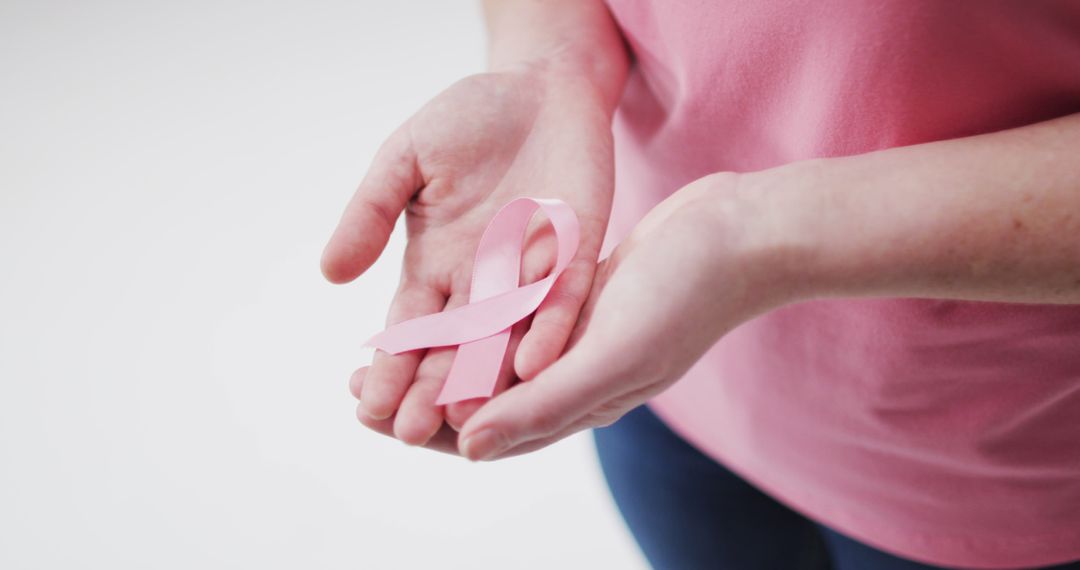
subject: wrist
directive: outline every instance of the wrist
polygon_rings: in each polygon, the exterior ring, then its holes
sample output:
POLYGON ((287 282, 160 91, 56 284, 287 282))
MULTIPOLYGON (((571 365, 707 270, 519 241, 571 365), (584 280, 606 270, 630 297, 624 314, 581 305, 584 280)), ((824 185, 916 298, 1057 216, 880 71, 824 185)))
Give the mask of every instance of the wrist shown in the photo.
POLYGON ((502 71, 522 73, 532 76, 545 92, 560 94, 580 100, 594 101, 597 105, 609 118, 614 114, 625 82, 625 72, 621 76, 613 70, 599 70, 601 64, 566 54, 550 54, 540 58, 506 65, 502 71))
POLYGON ((746 291, 745 300, 748 311, 758 314, 792 303, 808 300, 821 295, 822 280, 817 270, 818 246, 816 208, 812 206, 813 197, 806 185, 815 178, 816 163, 798 163, 760 172, 714 174, 700 180, 703 188, 701 207, 728 236, 731 257, 720 255, 713 258, 718 264, 710 269, 720 278, 729 279, 734 267, 746 291))
POLYGON ((489 34, 488 67, 491 72, 525 72, 540 75, 551 81, 573 84, 586 84, 599 95, 609 116, 619 101, 629 68, 629 58, 621 35, 602 1, 562 0, 568 5, 561 5, 557 2, 517 5, 511 2, 492 3, 486 7, 489 34))

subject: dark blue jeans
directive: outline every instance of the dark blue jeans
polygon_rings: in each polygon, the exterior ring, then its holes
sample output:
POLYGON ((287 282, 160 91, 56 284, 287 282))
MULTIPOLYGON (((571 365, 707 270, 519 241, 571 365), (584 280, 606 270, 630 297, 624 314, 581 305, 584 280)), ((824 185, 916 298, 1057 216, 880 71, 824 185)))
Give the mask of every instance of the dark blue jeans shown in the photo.
MULTIPOLYGON (((701 569, 762 570, 923 570, 935 567, 904 559, 869 547, 793 512, 700 452, 668 428, 646 406, 640 406, 609 427, 593 430, 600 462, 617 505, 644 554, 656 570, 696 570, 701 569)), ((1052 568, 1080 570, 1080 561, 1052 568)))

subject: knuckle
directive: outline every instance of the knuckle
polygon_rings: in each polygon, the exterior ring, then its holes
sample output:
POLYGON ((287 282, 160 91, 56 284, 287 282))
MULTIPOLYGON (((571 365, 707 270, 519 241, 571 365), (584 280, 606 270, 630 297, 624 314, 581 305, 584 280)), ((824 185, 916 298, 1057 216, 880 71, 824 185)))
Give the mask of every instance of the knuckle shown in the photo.
POLYGON ((613 424, 618 420, 620 416, 597 416, 591 423, 591 427, 600 428, 608 427, 613 424))
POLYGON ((583 304, 585 299, 585 294, 573 287, 557 286, 551 290, 546 300, 551 306, 571 310, 575 310, 583 304))
POLYGON ((379 225, 378 231, 388 234, 391 233, 396 222, 397 216, 383 201, 373 196, 365 194, 358 197, 360 208, 371 213, 373 218, 379 225))
POLYGON ((592 427, 606 427, 612 425, 625 414, 624 407, 618 402, 612 402, 602 406, 598 409, 590 413, 588 423, 592 427))
POLYGON ((535 437, 545 437, 553 435, 558 432, 562 424, 562 418, 558 411, 554 409, 541 407, 535 407, 528 415, 526 419, 526 426, 531 435, 535 437))
POLYGON ((366 413, 361 405, 356 406, 356 416, 361 425, 383 435, 390 435, 388 427, 385 420, 380 421, 370 416, 366 413))

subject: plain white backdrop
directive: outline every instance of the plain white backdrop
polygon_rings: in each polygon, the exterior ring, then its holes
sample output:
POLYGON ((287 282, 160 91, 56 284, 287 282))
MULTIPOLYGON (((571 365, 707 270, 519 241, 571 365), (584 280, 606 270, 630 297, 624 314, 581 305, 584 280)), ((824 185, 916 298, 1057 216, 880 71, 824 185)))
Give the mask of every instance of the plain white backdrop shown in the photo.
POLYGON ((641 568, 645 567, 608 496, 588 436, 581 435, 528 457, 482 465, 405 446, 359 427, 345 383, 350 372, 371 358, 359 344, 381 327, 399 269, 403 238, 398 232, 381 261, 357 283, 341 287, 325 284, 317 269, 324 241, 383 136, 454 79, 482 70, 484 40, 478 7, 471 0, 349 1, 1 1, 0 6, 0 568, 271 568, 454 569, 641 568))

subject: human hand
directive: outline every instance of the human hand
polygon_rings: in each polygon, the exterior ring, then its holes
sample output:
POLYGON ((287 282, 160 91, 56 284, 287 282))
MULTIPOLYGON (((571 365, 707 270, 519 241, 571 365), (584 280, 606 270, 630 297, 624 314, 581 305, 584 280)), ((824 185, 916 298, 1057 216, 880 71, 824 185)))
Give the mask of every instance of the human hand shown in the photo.
POLYGON ((769 234, 768 216, 746 192, 739 189, 739 175, 727 173, 706 177, 678 191, 654 209, 636 226, 633 233, 601 264, 569 349, 565 355, 530 381, 515 386, 486 403, 462 427, 459 438, 461 453, 473 460, 505 457, 536 450, 583 429, 607 425, 671 385, 721 336, 752 317, 796 298, 800 292, 781 274, 790 263, 789 251, 769 234))
MULTIPOLYGON (((554 361, 562 352, 590 288, 611 205, 613 175, 609 96, 605 97, 580 77, 542 63, 468 77, 441 93, 393 133, 378 152, 366 176, 353 197, 323 255, 322 268, 329 281, 342 284, 362 274, 382 252, 397 218, 405 210, 408 239, 401 280, 390 309, 389 324, 467 304, 475 249, 486 224, 500 207, 519 196, 558 198, 572 205, 579 218, 581 230, 578 253, 531 320, 514 327, 508 354, 515 357, 501 369, 496 394, 521 378, 530 378, 554 361)), ((356 371, 349 385, 360 402, 356 412, 362 424, 411 444, 453 452, 456 431, 483 401, 473 400, 437 407, 434 402, 452 364, 455 348, 440 348, 394 355, 378 352, 371 366, 356 371)), ((555 238, 547 224, 535 223, 527 233, 521 282, 533 282, 548 272, 555 261, 555 238)))

